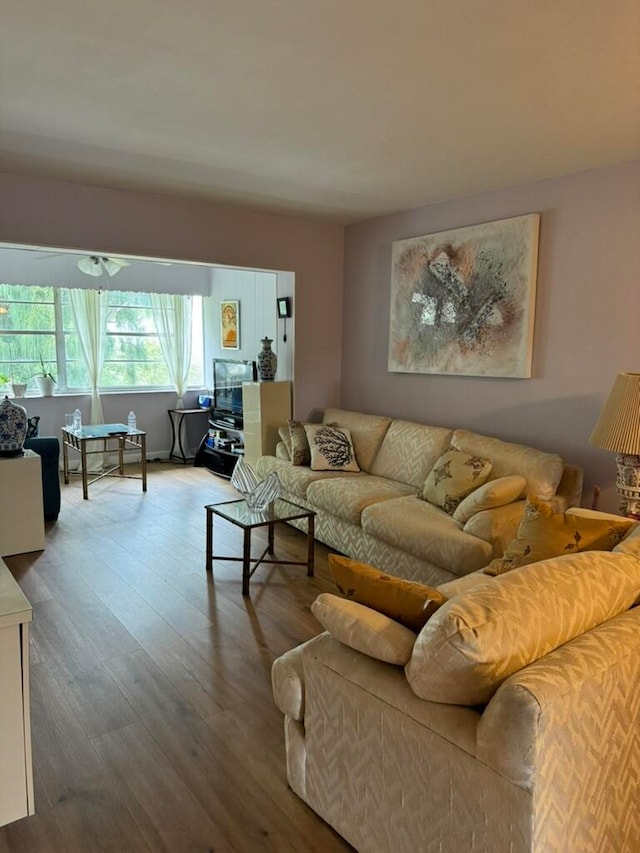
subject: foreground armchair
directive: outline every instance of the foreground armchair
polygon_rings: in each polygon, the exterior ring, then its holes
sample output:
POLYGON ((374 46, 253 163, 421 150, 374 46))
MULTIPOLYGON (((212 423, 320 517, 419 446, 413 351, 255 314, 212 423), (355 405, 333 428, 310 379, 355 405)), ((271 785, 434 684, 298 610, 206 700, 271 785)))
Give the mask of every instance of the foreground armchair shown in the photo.
POLYGON ((331 629, 277 659, 273 668, 274 697, 285 718, 287 776, 293 791, 359 851, 412 851, 519 853, 526 851, 636 851, 640 847, 640 606, 640 527, 634 526, 612 552, 591 551, 545 560, 493 577, 479 573, 434 613, 417 636, 403 626, 364 606, 323 593, 313 610, 331 629))

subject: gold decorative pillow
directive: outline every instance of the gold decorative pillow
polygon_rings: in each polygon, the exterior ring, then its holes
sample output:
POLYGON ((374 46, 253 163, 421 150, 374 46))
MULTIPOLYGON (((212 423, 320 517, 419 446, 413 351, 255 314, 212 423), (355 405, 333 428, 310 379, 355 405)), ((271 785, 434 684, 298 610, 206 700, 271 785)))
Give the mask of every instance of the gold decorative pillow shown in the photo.
POLYGON ((329 563, 332 574, 339 591, 350 600, 358 602, 381 613, 418 633, 434 612, 447 600, 444 595, 437 590, 423 584, 409 581, 387 574, 370 566, 336 554, 329 554, 329 563))
POLYGON ((518 567, 554 557, 593 550, 611 551, 622 539, 631 527, 633 521, 623 518, 619 519, 581 516, 563 512, 555 512, 549 503, 531 497, 526 504, 523 520, 520 525, 516 538, 507 547, 502 558, 496 559, 483 571, 487 574, 497 575, 518 567))
POLYGON ((474 490, 485 483, 489 478, 492 468, 491 460, 481 457, 471 455, 451 448, 437 460, 424 485, 418 497, 442 508, 449 514, 453 514, 463 499, 474 490))
POLYGON ((356 460, 349 429, 326 424, 308 424, 304 427, 310 449, 311 459, 311 469, 315 471, 336 471, 359 472, 360 469, 356 460))
POLYGON ((311 453, 304 425, 302 422, 295 420, 288 421, 291 447, 289 449, 292 464, 296 466, 303 466, 310 465, 311 461, 311 453))
POLYGON ((346 600, 329 593, 321 593, 311 606, 312 612, 325 629, 338 641, 369 656, 387 663, 403 666, 409 661, 417 635, 409 629, 379 612, 353 601, 346 600))
POLYGON ((521 497, 526 489, 527 482, 524 477, 517 475, 511 475, 488 481, 474 490, 461 501, 453 514, 454 519, 464 524, 474 515, 481 511, 507 505, 521 497))

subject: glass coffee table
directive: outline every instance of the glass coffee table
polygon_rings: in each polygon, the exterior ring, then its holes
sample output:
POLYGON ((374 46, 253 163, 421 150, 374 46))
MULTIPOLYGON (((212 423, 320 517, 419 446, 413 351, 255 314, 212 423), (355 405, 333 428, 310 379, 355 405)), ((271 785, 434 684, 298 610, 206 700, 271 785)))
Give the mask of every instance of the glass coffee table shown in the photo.
POLYGON ((315 512, 281 498, 277 498, 263 510, 250 510, 245 500, 236 500, 206 505, 206 571, 213 572, 213 560, 237 561, 242 562, 242 596, 249 595, 249 580, 260 564, 267 563, 286 565, 307 565, 307 576, 314 577, 314 544, 315 512), (275 556, 274 541, 276 524, 298 519, 307 519, 307 561, 294 561, 266 558, 275 556), (241 557, 213 555, 213 527, 214 517, 224 520, 243 530, 243 552, 241 557), (253 530, 261 527, 268 527, 268 544, 259 558, 251 558, 251 534, 253 530))
POLYGON ((62 428, 63 464, 64 483, 68 485, 70 474, 79 473, 82 477, 83 499, 88 501, 88 487, 99 480, 109 476, 131 479, 140 479, 142 483, 142 491, 147 492, 146 439, 146 433, 138 429, 129 431, 127 425, 118 423, 112 424, 99 424, 82 427, 79 433, 69 428, 62 428), (89 479, 88 456, 100 453, 105 454, 112 450, 118 453, 118 463, 89 479), (140 453, 141 475, 126 474, 124 467, 124 452, 128 449, 135 449, 140 453), (69 448, 80 453, 80 472, 74 472, 69 470, 69 448), (97 448, 91 443, 92 449, 88 449, 89 442, 96 442, 97 448))

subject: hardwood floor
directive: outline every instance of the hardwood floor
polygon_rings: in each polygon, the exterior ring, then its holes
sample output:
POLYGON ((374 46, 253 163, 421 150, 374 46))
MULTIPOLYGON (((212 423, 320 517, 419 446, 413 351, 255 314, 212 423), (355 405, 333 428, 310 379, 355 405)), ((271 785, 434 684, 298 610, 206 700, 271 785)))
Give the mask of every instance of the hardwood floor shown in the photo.
MULTIPOLYGON (((79 479, 62 488, 62 510, 57 523, 48 526, 45 551, 4 560, 33 606, 31 657, 32 725, 36 815, 0 829, 0 853, 34 853, 92 851, 344 851, 352 849, 288 789, 285 775, 283 721, 271 695, 270 670, 273 658, 321 631, 309 608, 320 591, 332 591, 325 546, 316 545, 316 578, 309 579, 303 566, 261 566, 251 580, 251 597, 242 598, 240 563, 215 562, 213 580, 205 574, 205 504, 237 496, 231 485, 203 469, 165 463, 151 463, 146 495, 135 480, 106 479, 90 487, 90 501, 83 501, 79 479)), ((306 536, 282 524, 276 531, 276 553, 284 559, 305 559, 306 536)), ((241 554, 240 530, 216 522, 216 547, 241 554)), ((265 538, 254 534, 257 552, 265 538)))

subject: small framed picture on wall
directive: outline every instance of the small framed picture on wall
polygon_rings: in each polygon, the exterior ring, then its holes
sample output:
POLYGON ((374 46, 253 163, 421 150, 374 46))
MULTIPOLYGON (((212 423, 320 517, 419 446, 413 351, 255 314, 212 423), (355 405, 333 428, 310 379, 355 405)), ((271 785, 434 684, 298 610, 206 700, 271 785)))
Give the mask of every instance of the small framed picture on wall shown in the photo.
POLYGON ((226 301, 220 303, 221 349, 237 350, 240 348, 240 328, 239 301, 226 301))

